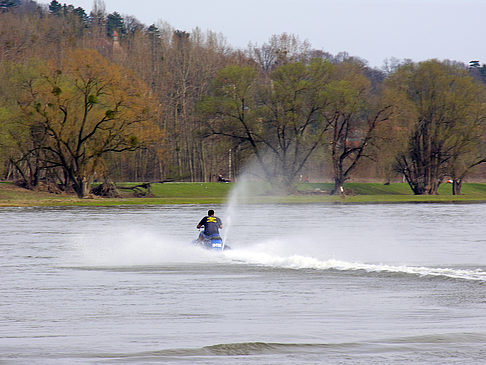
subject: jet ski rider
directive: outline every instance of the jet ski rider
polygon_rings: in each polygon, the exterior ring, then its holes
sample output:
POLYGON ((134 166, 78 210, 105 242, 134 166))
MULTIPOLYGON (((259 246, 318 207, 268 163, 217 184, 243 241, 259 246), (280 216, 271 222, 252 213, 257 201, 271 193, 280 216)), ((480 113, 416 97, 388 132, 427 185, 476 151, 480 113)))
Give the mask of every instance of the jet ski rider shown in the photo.
POLYGON ((205 239, 205 238, 219 236, 219 229, 223 228, 222 222, 220 218, 214 216, 214 210, 208 210, 208 216, 202 218, 197 226, 197 230, 204 226, 204 231, 200 233, 198 240, 201 241, 205 239))

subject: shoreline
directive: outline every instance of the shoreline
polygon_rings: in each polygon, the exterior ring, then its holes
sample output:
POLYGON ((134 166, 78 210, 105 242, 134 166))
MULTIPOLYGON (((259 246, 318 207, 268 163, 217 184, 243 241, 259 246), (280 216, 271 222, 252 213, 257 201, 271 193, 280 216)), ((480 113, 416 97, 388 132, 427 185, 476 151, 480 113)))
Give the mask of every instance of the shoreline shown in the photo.
MULTIPOLYGON (((201 205, 206 204, 223 204, 229 200, 232 184, 210 183, 159 183, 153 184, 153 196, 147 197, 139 197, 127 196, 120 198, 111 198, 95 197, 80 199, 74 195, 43 192, 27 190, 8 182, 1 182, 0 187, 0 207, 57 207, 80 206, 101 206, 160 205, 189 204, 201 205)), ((446 189, 439 190, 440 195, 414 195, 401 183, 391 184, 387 186, 379 183, 347 183, 347 187, 356 193, 345 197, 337 196, 332 196, 320 189, 325 188, 332 184, 324 183, 313 183, 298 187, 304 189, 293 195, 273 195, 259 194, 248 198, 241 204, 330 204, 334 205, 351 204, 422 204, 431 203, 454 204, 486 204, 486 183, 465 183, 463 188, 464 194, 455 196, 448 194, 446 189)))

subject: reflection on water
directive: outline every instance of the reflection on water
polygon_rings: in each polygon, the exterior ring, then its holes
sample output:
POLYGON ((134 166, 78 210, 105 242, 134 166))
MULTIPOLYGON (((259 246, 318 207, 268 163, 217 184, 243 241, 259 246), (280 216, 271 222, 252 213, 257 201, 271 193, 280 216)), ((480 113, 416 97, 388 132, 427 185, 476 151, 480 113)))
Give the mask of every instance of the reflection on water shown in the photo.
POLYGON ((440 363, 452 355, 460 362, 480 361, 482 354, 478 346, 486 337, 486 293, 483 289, 486 278, 485 205, 426 204, 422 205, 243 205, 225 211, 223 206, 175 206, 56 208, 4 208, 0 210, 0 228, 3 233, 0 243, 0 362, 18 360, 22 363, 80 363, 116 360, 136 363, 163 362, 181 363, 300 364, 349 359, 349 363, 378 361, 383 363, 440 363), (233 250, 221 254, 205 251, 190 245, 197 234, 195 227, 208 208, 214 208, 225 224, 225 238, 233 250))

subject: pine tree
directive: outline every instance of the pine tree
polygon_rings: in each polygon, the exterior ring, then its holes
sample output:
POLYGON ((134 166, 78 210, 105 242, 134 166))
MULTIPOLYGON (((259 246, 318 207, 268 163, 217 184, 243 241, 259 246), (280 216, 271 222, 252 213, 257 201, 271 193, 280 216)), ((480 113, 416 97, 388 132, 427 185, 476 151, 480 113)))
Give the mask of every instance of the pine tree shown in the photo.
POLYGON ((85 11, 82 7, 78 7, 73 10, 73 13, 78 16, 83 23, 87 23, 88 19, 88 17, 85 11))
POLYGON ((49 12, 52 14, 56 15, 60 15, 62 7, 62 5, 56 0, 52 0, 50 4, 49 5, 49 12))
POLYGON ((121 35, 125 34, 126 30, 123 17, 117 12, 108 15, 107 18, 107 22, 106 26, 108 36, 112 36, 114 32, 115 31, 116 31, 121 35))
POLYGON ((20 0, 0 0, 0 12, 4 12, 16 7, 18 7, 20 4, 20 0))

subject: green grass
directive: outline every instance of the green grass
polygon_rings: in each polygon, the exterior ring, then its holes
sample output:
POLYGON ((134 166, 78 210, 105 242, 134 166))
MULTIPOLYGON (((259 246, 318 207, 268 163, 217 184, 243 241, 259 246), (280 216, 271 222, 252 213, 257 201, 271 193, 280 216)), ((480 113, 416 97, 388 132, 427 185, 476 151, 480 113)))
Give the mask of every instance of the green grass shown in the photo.
POLYGON ((165 198, 224 198, 229 192, 232 186, 230 183, 164 183, 162 184, 152 184, 152 192, 154 197, 165 198))
MULTIPOLYGON (((297 193, 290 195, 264 194, 265 184, 259 184, 253 187, 259 191, 247 200, 250 203, 374 203, 445 202, 486 202, 486 183, 467 183, 463 185, 462 194, 453 197, 450 184, 443 184, 439 190, 439 195, 431 196, 414 196, 407 183, 397 183, 386 185, 379 183, 347 183, 343 186, 348 194, 345 198, 338 196, 330 196, 329 193, 334 185, 330 183, 308 183, 297 185, 297 193)), ((145 204, 220 204, 226 201, 230 191, 234 184, 210 183, 158 183, 152 184, 152 196, 141 198, 134 197, 124 189, 123 198, 103 198, 79 199, 72 195, 30 191, 17 187, 10 183, 0 183, 0 206, 65 206, 69 205, 88 206, 134 205, 145 204)), ((133 186, 137 183, 125 183, 118 185, 133 186)))
MULTIPOLYGON (((345 183, 344 186, 345 190, 350 190, 355 195, 385 196, 387 195, 402 196, 415 196, 407 183, 395 183, 387 185, 380 183, 345 183)), ((486 183, 464 183, 461 193, 461 196, 468 195, 486 195, 486 183)), ((299 191, 307 192, 319 189, 323 191, 330 192, 334 185, 331 183, 311 183, 307 184, 301 184, 297 187, 299 191)), ((439 189, 439 196, 452 196, 452 186, 449 184, 442 184, 439 189)))
MULTIPOLYGON (((407 183, 398 183, 386 185, 382 183, 344 183, 344 189, 348 191, 350 190, 355 195, 413 195, 413 194, 407 183)), ((333 191, 334 183, 308 183, 298 185, 298 190, 304 193, 321 190, 327 192, 333 191)))

